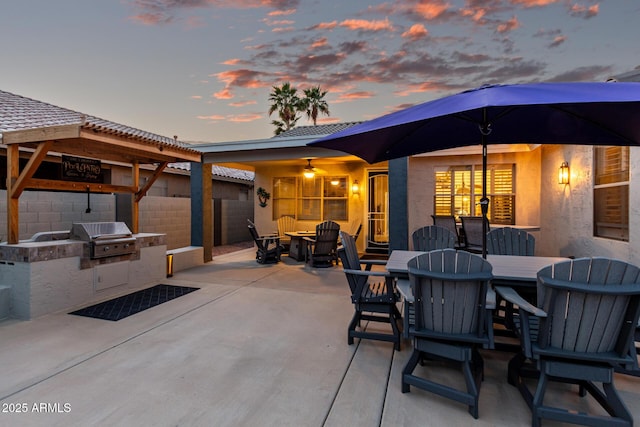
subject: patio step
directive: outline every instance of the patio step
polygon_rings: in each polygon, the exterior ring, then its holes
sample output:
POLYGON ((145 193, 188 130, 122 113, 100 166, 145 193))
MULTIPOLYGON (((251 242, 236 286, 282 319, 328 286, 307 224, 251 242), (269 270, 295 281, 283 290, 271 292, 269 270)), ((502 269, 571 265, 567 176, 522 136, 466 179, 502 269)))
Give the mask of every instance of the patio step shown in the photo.
POLYGON ((8 318, 10 314, 10 308, 11 288, 8 286, 4 286, 0 285, 0 320, 8 318))

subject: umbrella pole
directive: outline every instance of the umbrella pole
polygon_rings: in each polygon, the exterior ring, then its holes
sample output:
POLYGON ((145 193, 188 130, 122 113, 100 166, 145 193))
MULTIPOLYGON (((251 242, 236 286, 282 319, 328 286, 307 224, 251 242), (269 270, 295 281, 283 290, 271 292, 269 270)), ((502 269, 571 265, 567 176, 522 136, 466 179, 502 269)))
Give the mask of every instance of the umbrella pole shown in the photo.
POLYGON ((488 231, 487 226, 488 223, 487 218, 489 203, 487 196, 487 137, 491 132, 491 126, 486 119, 486 108, 483 112, 483 123, 480 127, 482 146, 482 197, 480 201, 482 216, 482 257, 486 260, 487 250, 486 251, 487 241, 486 236, 488 231))

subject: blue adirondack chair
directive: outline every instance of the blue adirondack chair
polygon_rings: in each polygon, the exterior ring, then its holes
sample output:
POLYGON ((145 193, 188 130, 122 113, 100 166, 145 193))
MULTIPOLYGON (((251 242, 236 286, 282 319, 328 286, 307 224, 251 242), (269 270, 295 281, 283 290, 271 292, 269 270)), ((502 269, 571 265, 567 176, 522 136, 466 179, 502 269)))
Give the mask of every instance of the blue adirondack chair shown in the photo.
POLYGON ((394 288, 393 277, 385 271, 372 271, 372 265, 383 265, 387 262, 383 260, 360 260, 358 254, 354 238, 344 231, 340 231, 341 245, 338 249, 338 254, 341 260, 351 293, 351 299, 355 310, 354 315, 348 327, 348 344, 354 344, 354 338, 378 340, 392 342, 396 350, 400 350, 401 340, 401 315, 396 305, 397 297, 394 288), (391 333, 364 330, 360 328, 362 320, 390 324, 391 328, 391 333))
POLYGON ((429 251, 437 249, 454 248, 456 245, 456 236, 448 229, 438 226, 433 225, 423 227, 416 230, 412 233, 413 250, 420 251, 429 251))
POLYGON ((614 387, 614 370, 619 367, 630 369, 637 365, 635 349, 631 349, 635 330, 640 314, 640 268, 624 262, 603 258, 582 258, 558 263, 538 271, 537 304, 531 304, 517 294, 512 288, 496 286, 496 292, 519 308, 516 324, 516 330, 521 340, 522 351, 509 362, 508 381, 518 388, 532 412, 532 426, 539 426, 542 418, 584 425, 632 425, 633 418, 614 387), (579 385, 579 396, 590 393, 611 417, 551 406, 552 402, 543 402, 549 384, 555 381, 579 385), (524 379, 539 375, 538 384, 533 396, 524 379))
POLYGON ((487 326, 486 296, 489 282, 492 278, 492 266, 481 257, 467 252, 450 249, 443 249, 429 252, 418 256, 409 261, 409 278, 413 292, 415 315, 414 323, 410 326, 409 335, 413 340, 413 352, 403 371, 402 380, 402 393, 410 391, 410 386, 414 386, 460 402, 468 405, 469 414, 478 419, 478 402, 481 382, 483 375, 483 360, 478 350, 481 347, 488 348, 492 346, 491 339, 487 326), (462 391, 445 384, 441 384, 413 374, 418 362, 434 359, 444 359, 462 364, 467 390, 462 391))

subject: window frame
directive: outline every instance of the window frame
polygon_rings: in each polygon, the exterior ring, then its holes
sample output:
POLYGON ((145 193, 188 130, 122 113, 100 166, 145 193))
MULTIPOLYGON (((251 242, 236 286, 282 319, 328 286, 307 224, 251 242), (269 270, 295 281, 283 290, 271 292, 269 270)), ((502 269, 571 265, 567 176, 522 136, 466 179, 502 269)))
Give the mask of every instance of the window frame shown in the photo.
POLYGON ((630 147, 614 146, 595 146, 593 152, 593 236, 616 241, 629 242, 629 212, 630 206, 629 202, 630 180, 630 147), (613 154, 620 159, 610 159, 606 158, 615 150, 619 152, 613 154), (618 221, 610 219, 616 217, 620 217, 618 221), (601 167, 605 170, 600 171, 601 167))
POLYGON ((274 193, 272 207, 272 219, 276 220, 283 215, 293 216, 296 220, 307 221, 322 221, 326 220, 343 221, 349 221, 349 175, 317 175, 312 178, 308 178, 296 176, 277 176, 272 179, 274 193), (278 180, 285 180, 290 184, 294 182, 294 192, 289 191, 282 195, 278 188, 278 180), (333 179, 338 180, 338 194, 331 188, 333 179), (288 208, 279 206, 281 202, 287 200, 293 205, 288 208), (331 205, 338 206, 338 209, 332 209, 331 205), (304 214, 305 209, 311 213, 304 214))
MULTIPOLYGON (((480 216, 481 212, 479 203, 482 196, 482 166, 475 164, 436 167, 434 171, 435 186, 434 190, 433 211, 435 215, 454 215, 458 220, 460 216, 480 216), (448 182, 438 178, 439 173, 449 174, 448 182), (463 187, 468 185, 469 191, 462 191, 458 185, 461 178, 463 187), (468 205, 468 210, 459 210, 464 208, 468 205), (449 190, 443 191, 447 186, 449 190), (464 178, 458 176, 463 174, 464 178)), ((514 225, 516 221, 516 165, 512 163, 491 164, 487 166, 488 182, 487 197, 490 199, 488 217, 491 222, 497 224, 514 225), (496 192, 496 172, 510 170, 510 192, 496 192), (496 212, 497 199, 503 199, 502 205, 507 204, 507 219, 498 219, 496 212)), ((506 215, 500 215, 502 218, 506 215)))

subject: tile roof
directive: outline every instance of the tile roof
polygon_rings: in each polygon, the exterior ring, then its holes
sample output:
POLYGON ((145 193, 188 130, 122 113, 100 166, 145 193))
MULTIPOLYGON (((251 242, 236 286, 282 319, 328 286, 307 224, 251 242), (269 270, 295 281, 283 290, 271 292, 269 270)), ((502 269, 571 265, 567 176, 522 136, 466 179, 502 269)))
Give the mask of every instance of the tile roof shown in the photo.
MULTIPOLYGON (((251 171, 244 170, 226 167, 212 164, 212 175, 225 178, 230 178, 245 181, 253 182, 255 177, 255 173, 251 171)), ((188 162, 178 162, 176 163, 170 163, 167 167, 183 170, 190 171, 191 164, 188 162)))
POLYGON ((312 126, 301 126, 293 128, 271 138, 273 139, 286 137, 309 136, 329 135, 363 122, 343 122, 341 123, 335 123, 312 126))
POLYGON ((0 90, 0 136, 6 132, 64 125, 81 125, 83 129, 94 130, 113 135, 130 138, 144 142, 160 143, 170 145, 184 149, 194 151, 192 147, 188 145, 171 138, 159 135, 78 112, 0 90))

